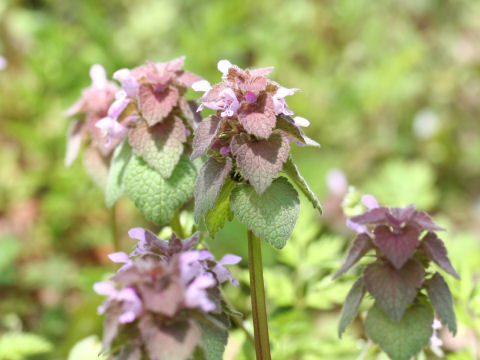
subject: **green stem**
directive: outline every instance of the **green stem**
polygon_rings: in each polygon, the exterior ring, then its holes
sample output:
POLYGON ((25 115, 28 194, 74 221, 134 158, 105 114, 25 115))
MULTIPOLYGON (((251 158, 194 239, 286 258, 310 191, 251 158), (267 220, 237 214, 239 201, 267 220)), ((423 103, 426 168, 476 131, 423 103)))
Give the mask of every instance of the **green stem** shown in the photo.
POLYGON ((173 217, 170 222, 170 226, 172 230, 180 239, 184 239, 185 237, 185 235, 182 227, 180 221, 180 211, 177 209, 175 212, 173 217))
POLYGON ((120 247, 118 235, 117 221, 116 218, 116 204, 114 204, 110 210, 110 222, 111 234, 113 242, 114 251, 116 252, 120 251, 120 247))
POLYGON ((261 240, 249 230, 248 235, 249 270, 250 274, 251 298, 253 322, 254 326, 254 333, 256 356, 256 360, 271 360, 268 328, 268 324, 265 299, 265 294, 263 276, 263 270, 261 248, 261 240))

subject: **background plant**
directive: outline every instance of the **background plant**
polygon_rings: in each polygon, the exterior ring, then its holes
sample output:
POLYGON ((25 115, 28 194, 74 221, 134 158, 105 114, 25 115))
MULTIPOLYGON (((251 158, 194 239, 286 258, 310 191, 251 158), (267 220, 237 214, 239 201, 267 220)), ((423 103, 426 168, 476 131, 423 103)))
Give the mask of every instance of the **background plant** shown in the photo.
MULTIPOLYGON (((185 67, 214 83, 218 78, 216 60, 227 58, 240 66, 253 68, 275 64, 275 80, 282 84, 301 87, 303 91, 289 98, 290 107, 310 121, 309 136, 322 141, 322 151, 303 149, 292 153, 299 169, 325 206, 325 223, 321 223, 305 203, 292 239, 279 254, 267 246, 263 248, 264 271, 292 281, 315 274, 311 281, 301 281, 304 297, 292 297, 290 287, 281 288, 266 274, 266 292, 279 295, 267 298, 274 354, 288 358, 356 358, 368 343, 356 340, 364 334, 361 324, 355 321, 339 341, 335 332, 343 301, 357 274, 355 268, 335 282, 314 280, 334 273, 339 267, 352 236, 345 227, 334 192, 328 190, 325 177, 331 168, 342 168, 351 183, 357 185, 362 192, 374 193, 382 204, 402 207, 414 202, 418 208, 430 212, 447 232, 442 238, 462 281, 446 279, 454 297, 459 330, 455 340, 440 331, 446 358, 471 359, 476 355, 478 331, 478 218, 476 202, 478 195, 478 59, 476 53, 479 8, 477 2, 392 2, 375 4, 365 1, 280 3, 266 0, 259 3, 213 1, 206 3, 186 1, 91 2, 85 1, 67 5, 59 1, 9 2, 1 4, 1 54, 8 58, 9 66, 0 73, 0 134, 1 284, 2 334, 9 328, 4 325, 7 314, 17 313, 25 331, 40 335, 56 345, 44 359, 64 358, 76 341, 101 332, 101 318, 93 314, 101 299, 90 291, 93 283, 113 269, 106 255, 113 251, 102 191, 92 186, 79 161, 67 172, 63 165, 66 126, 61 114, 90 82, 87 75, 91 64, 102 63, 109 75, 121 67, 135 67, 146 59, 166 60, 190 53, 185 67), (310 234, 308 248, 322 255, 331 252, 331 260, 316 264, 304 262, 305 254, 297 254, 297 231, 310 234), (322 344, 312 349, 311 342, 322 344)), ((247 255, 243 226, 234 220, 207 242, 217 258, 228 252, 247 255)), ((130 226, 150 227, 129 200, 120 200, 117 207, 120 241, 127 251, 133 244, 126 235, 130 226)), ((241 331, 234 327, 226 355, 249 359, 251 347, 241 331)), ((224 289, 235 307, 249 316, 247 286, 224 289)), ((379 358, 377 346, 367 346, 366 358, 379 358)), ((184 226, 194 221, 184 214, 180 216, 184 226)), ((235 277, 242 279, 243 269, 235 277)), ((199 93, 186 96, 195 99, 199 93)))

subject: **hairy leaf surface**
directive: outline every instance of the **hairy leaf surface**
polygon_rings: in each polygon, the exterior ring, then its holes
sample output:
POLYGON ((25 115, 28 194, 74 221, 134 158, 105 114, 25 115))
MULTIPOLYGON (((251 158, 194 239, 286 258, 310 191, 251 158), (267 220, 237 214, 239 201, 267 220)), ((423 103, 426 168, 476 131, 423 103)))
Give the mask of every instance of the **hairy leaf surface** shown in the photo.
POLYGON ((390 316, 395 321, 399 321, 402 317, 407 306, 413 302, 424 279, 424 271, 421 264, 418 261, 411 259, 400 269, 395 268, 387 262, 378 261, 367 266, 364 272, 364 282, 368 292, 376 299, 376 304, 390 316))
POLYGON ((367 234, 359 234, 355 239, 352 246, 349 250, 347 258, 341 268, 334 274, 333 279, 335 279, 347 271, 359 260, 371 249, 373 248, 370 238, 367 234))
POLYGON ((413 256, 419 243, 418 239, 420 232, 416 227, 408 226, 403 227, 399 233, 393 232, 388 226, 384 225, 375 226, 373 242, 387 259, 398 269, 399 269, 405 264, 407 260, 413 256))
POLYGON ((433 319, 433 313, 431 308, 420 304, 416 304, 408 309, 400 321, 395 322, 377 306, 374 306, 369 312, 365 322, 365 328, 367 336, 381 347, 389 356, 393 360, 408 360, 422 349, 422 347, 427 346, 433 333, 432 325, 433 319))
POLYGON ((231 143, 231 148, 232 152, 236 157, 237 163, 243 176, 255 189, 259 194, 263 193, 270 185, 281 169, 284 163, 287 159, 290 147, 289 142, 284 134, 275 133, 267 140, 263 140, 251 142, 245 137, 238 135, 234 136, 231 143))
POLYGON ((195 187, 195 212, 194 216, 197 223, 214 205, 218 195, 232 167, 232 162, 231 158, 224 158, 220 160, 210 157, 200 170, 195 187))
POLYGON ((211 237, 214 237, 218 231, 222 229, 227 221, 231 221, 233 218, 233 213, 230 207, 230 196, 237 183, 230 178, 228 176, 220 192, 212 209, 206 214, 205 219, 205 224, 209 233, 211 237))
POLYGON ((193 152, 191 156, 192 160, 206 153, 212 144, 220 128, 222 123, 222 119, 216 115, 212 115, 200 122, 197 127, 194 134, 193 145, 193 152))
POLYGON ((296 191, 286 178, 280 177, 274 181, 270 187, 262 194, 258 194, 251 186, 244 184, 238 186, 232 191, 231 200, 231 208, 237 218, 258 236, 269 243, 277 249, 282 249, 285 245, 292 232, 298 218, 300 206, 298 195, 296 191))
POLYGON ((156 170, 165 178, 169 178, 178 162, 182 153, 184 148, 183 144, 186 140, 186 129, 181 119, 176 116, 169 116, 160 123, 149 127, 145 121, 140 121, 137 126, 129 133, 129 142, 134 152, 145 160, 150 166, 156 170))
POLYGON ((148 166, 144 160, 137 156, 132 156, 126 170, 124 182, 126 192, 129 197, 142 212, 147 219, 159 225, 169 222, 173 215, 176 209, 192 197, 194 190, 194 186, 197 172, 193 164, 183 155, 169 179, 165 179, 159 173, 152 168, 148 166))
POLYGON ((139 109, 150 127, 162 121, 170 112, 176 104, 179 97, 178 90, 170 86, 163 91, 155 91, 153 87, 149 85, 144 84, 139 87, 138 103, 139 101, 139 109))
POLYGON ((427 256, 439 266, 448 273, 458 279, 461 278, 453 267, 447 255, 447 250, 442 240, 438 238, 436 234, 432 232, 430 232, 422 239, 420 247, 427 256))

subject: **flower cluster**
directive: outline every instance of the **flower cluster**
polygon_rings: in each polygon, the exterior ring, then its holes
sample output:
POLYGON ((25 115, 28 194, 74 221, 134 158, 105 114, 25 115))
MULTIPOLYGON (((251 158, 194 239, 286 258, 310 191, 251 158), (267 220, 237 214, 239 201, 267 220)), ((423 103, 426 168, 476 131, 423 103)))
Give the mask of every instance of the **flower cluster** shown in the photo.
POLYGON ((129 255, 122 252, 114 253, 109 256, 112 261, 123 264, 109 282, 102 282, 94 284, 94 291, 108 297, 99 308, 99 313, 106 315, 103 341, 104 351, 109 351, 119 358, 134 360, 141 359, 142 353, 152 359, 186 359, 191 355, 197 345, 201 345, 202 329, 206 326, 212 326, 224 331, 228 325, 222 308, 219 284, 229 280, 234 285, 239 284, 232 277, 230 271, 224 266, 238 263, 242 259, 234 255, 226 255, 216 263, 213 256, 208 250, 194 250, 198 240, 198 233, 183 241, 174 235, 167 241, 161 240, 148 231, 141 228, 134 228, 129 231, 130 237, 139 240, 136 249, 129 255), (121 342, 125 338, 129 338, 129 342, 121 342), (122 346, 119 351, 117 345, 122 346))
POLYGON ((119 89, 116 84, 107 80, 105 69, 101 65, 95 64, 90 69, 91 85, 83 90, 81 98, 65 111, 64 116, 77 116, 81 117, 72 122, 69 128, 67 139, 67 150, 65 160, 65 165, 70 166, 78 155, 84 136, 88 134, 90 142, 90 146, 88 150, 91 154, 90 157, 101 158, 106 158, 110 156, 113 149, 119 142, 113 142, 106 146, 102 132, 97 126, 101 119, 108 115, 110 106, 115 99, 115 95, 119 89))
POLYGON ((306 119, 299 117, 292 118, 293 111, 289 110, 284 97, 294 94, 299 89, 288 89, 266 78, 274 68, 249 69, 243 70, 224 59, 218 63, 218 68, 222 73, 222 82, 211 86, 205 79, 192 85, 194 90, 206 92, 200 99, 201 104, 198 111, 206 107, 217 111, 217 113, 203 120, 195 131, 192 158, 198 157, 208 152, 219 161, 224 162, 252 185, 259 194, 263 193, 278 174, 288 157, 291 141, 303 145, 319 145, 304 135, 301 127, 310 125, 306 119))
MULTIPOLYGON (((365 291, 371 294, 375 300, 375 305, 371 310, 367 319, 367 334, 369 323, 376 323, 378 328, 379 318, 394 323, 402 322, 404 317, 413 317, 414 312, 425 313, 423 317, 418 319, 418 328, 423 327, 428 340, 432 334, 431 326, 433 319, 433 314, 429 307, 422 307, 422 303, 428 302, 425 291, 439 318, 455 335, 456 324, 451 295, 448 286, 440 273, 431 271, 429 267, 431 260, 449 274, 457 278, 459 277, 448 258, 446 248, 435 232, 445 230, 433 222, 430 216, 425 212, 416 210, 413 204, 403 208, 379 206, 377 200, 371 195, 363 195, 362 202, 368 209, 365 213, 347 220, 347 225, 355 231, 357 235, 343 265, 334 276, 335 278, 343 274, 371 250, 375 250, 376 254, 375 261, 366 266, 361 277, 352 288, 345 303, 339 328, 340 336, 355 315, 365 291), (388 320, 383 319, 381 314, 386 314, 388 320)), ((372 340, 382 342, 381 336, 375 338, 375 333, 372 340)))

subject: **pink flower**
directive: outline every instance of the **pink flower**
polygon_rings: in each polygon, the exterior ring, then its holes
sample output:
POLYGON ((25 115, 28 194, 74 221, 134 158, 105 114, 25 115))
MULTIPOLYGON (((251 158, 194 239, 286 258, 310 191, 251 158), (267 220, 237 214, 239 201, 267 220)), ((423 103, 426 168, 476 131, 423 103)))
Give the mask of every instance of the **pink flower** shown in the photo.
POLYGON ((95 126, 101 129, 103 135, 105 139, 105 147, 108 147, 110 144, 112 139, 117 139, 121 140, 127 135, 128 129, 114 119, 109 117, 105 117, 98 121, 95 126))
POLYGON ((113 78, 121 83, 122 88, 125 92, 127 97, 134 98, 137 96, 139 87, 138 83, 136 79, 128 68, 124 68, 117 71, 113 74, 113 78))

